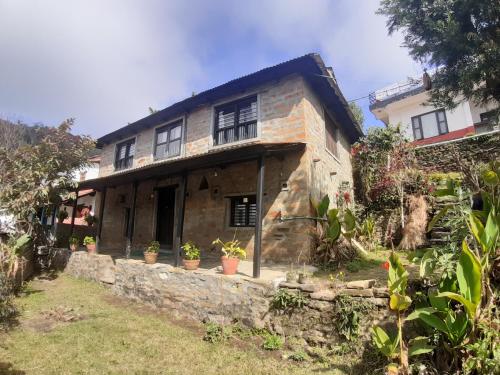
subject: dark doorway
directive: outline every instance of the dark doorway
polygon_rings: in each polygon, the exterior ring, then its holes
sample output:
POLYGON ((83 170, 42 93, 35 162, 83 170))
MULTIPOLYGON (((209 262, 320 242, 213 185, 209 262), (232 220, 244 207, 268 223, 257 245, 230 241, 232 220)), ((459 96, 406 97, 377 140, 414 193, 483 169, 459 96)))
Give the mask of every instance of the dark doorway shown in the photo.
POLYGON ((157 226, 157 239, 162 247, 172 248, 173 242, 174 221, 175 209, 175 195, 176 187, 167 187, 158 190, 157 226))

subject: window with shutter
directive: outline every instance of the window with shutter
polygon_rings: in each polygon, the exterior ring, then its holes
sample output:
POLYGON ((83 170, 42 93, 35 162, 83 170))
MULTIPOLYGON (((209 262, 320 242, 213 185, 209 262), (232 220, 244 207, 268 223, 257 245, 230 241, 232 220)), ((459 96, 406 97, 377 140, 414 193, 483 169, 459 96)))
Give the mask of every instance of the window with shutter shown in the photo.
POLYGON ((326 147, 333 155, 337 157, 338 156, 337 141, 337 127, 333 120, 330 117, 325 110, 325 127, 326 143, 326 147))
POLYGON ((420 139, 432 137, 448 133, 448 129, 446 115, 444 109, 434 111, 430 112, 420 115, 412 117, 412 125, 414 140, 420 140, 420 139))
POLYGON ((180 155, 182 134, 182 120, 167 125, 156 130, 155 148, 154 155, 157 160, 158 159, 176 156, 180 155))
POLYGON ((257 209, 256 202, 256 198, 255 194, 250 196, 236 196, 230 198, 231 202, 231 208, 230 227, 254 227, 256 223, 257 209))
POLYGON ((118 170, 126 169, 132 167, 133 163, 133 159, 135 152, 135 138, 121 143, 116 146, 115 163, 115 169, 118 170))
POLYGON ((257 137, 257 96, 247 98, 223 105, 215 108, 214 144, 217 145, 229 143, 241 140, 249 139, 257 137))

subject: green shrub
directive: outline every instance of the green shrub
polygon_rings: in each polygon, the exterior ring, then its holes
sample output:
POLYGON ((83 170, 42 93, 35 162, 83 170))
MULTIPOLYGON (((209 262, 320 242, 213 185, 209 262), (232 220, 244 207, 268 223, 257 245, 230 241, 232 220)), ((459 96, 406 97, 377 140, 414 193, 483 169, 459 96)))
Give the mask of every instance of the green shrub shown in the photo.
POLYGON ((302 362, 306 360, 307 356, 305 352, 302 351, 299 351, 292 353, 288 358, 291 360, 298 362, 302 362))
POLYGON ((74 245, 78 246, 80 242, 79 238, 78 237, 73 235, 69 237, 68 242, 70 245, 74 245))
POLYGON ((220 343, 226 341, 231 335, 231 330, 223 326, 216 323, 206 323, 206 331, 203 340, 212 343, 220 343))
POLYGON ((275 310, 282 311, 288 311, 292 310, 296 308, 301 308, 307 305, 308 301, 305 295, 300 291, 292 293, 285 289, 279 289, 277 293, 274 296, 271 304, 271 308, 275 310))
POLYGON ((283 347, 284 343, 284 339, 281 336, 273 334, 269 334, 265 336, 265 338, 264 342, 262 346, 265 350, 279 350, 283 347))
POLYGON ((17 315, 18 311, 16 307, 13 302, 14 290, 12 280, 6 276, 6 274, 0 271, 0 325, 8 324, 9 321, 17 315))

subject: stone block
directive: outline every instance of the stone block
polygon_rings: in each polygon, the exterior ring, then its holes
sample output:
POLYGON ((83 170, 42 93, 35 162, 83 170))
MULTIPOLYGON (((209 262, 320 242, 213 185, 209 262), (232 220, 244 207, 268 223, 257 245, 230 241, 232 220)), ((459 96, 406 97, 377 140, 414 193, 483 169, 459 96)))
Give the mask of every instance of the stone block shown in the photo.
POLYGON ((375 306, 382 307, 387 307, 389 304, 389 298, 375 297, 371 298, 367 298, 366 301, 369 302, 373 303, 375 306))
POLYGON ((332 290, 322 290, 315 292, 310 295, 310 298, 315 300, 326 301, 333 301, 336 297, 337 294, 332 290))
POLYGON ((358 297, 373 297, 373 290, 371 289, 343 289, 338 292, 338 294, 349 295, 347 296, 358 297))
POLYGON ((372 288, 375 284, 376 280, 372 279, 368 280, 360 280, 347 282, 345 285, 347 289, 367 289, 372 288))
POLYGON ((373 292, 375 297, 387 297, 391 296, 389 294, 388 288, 373 288, 373 292))

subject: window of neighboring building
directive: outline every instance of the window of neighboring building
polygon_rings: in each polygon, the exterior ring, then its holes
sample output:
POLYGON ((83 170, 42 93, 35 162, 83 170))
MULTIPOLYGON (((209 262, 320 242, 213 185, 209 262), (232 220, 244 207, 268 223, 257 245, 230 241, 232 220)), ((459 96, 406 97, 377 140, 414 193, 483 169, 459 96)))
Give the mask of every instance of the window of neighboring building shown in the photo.
POLYGON ((446 115, 443 109, 438 110, 423 114, 418 116, 412 117, 412 124, 414 139, 417 140, 436 136, 448 133, 448 129, 446 115))
POLYGON ((182 130, 182 120, 175 123, 167 125, 156 130, 155 147, 154 154, 155 158, 160 158, 171 157, 180 155, 181 146, 182 130))
POLYGON ((256 222, 257 207, 256 202, 256 195, 250 195, 248 196, 236 196, 230 198, 231 208, 230 215, 230 227, 254 227, 256 222))
POLYGON ((133 163, 133 159, 135 151, 135 139, 132 139, 121 143, 117 145, 116 149, 115 162, 115 169, 118 170, 125 169, 131 167, 133 163))
POLYGON ((338 130, 336 125, 329 115, 328 115, 325 110, 325 123, 326 143, 326 147, 333 155, 337 157, 338 155, 337 139, 338 135, 338 130))
POLYGON ((257 96, 247 98, 219 106, 215 108, 214 144, 219 145, 257 137, 257 96))

